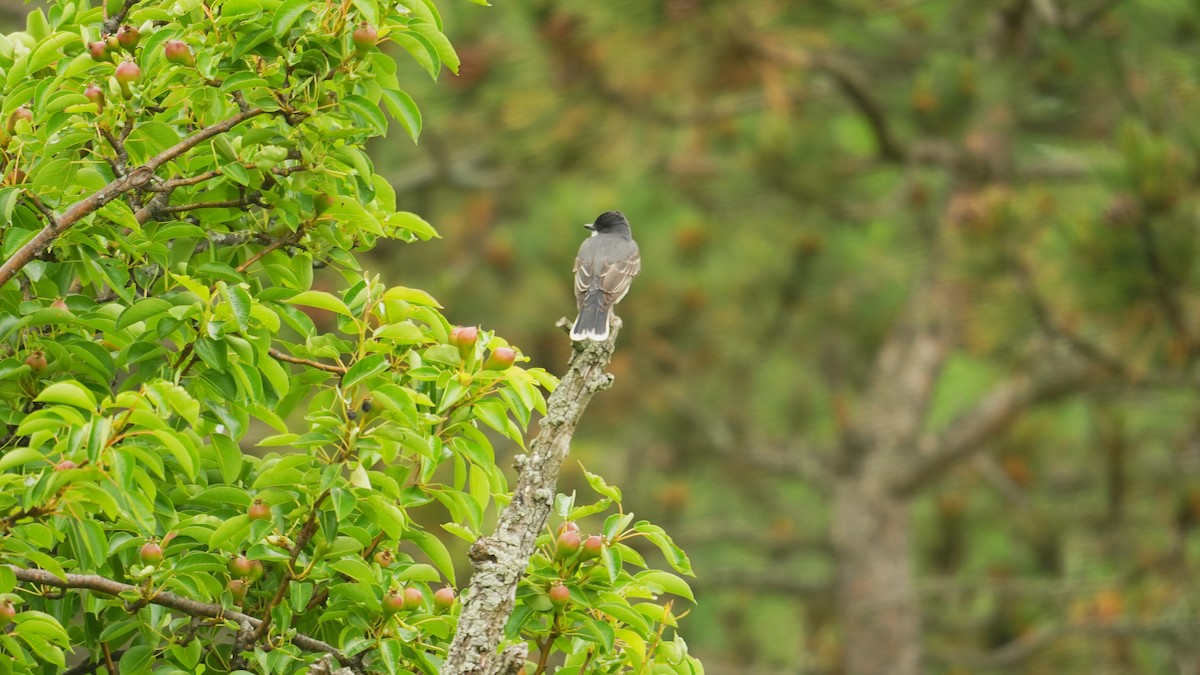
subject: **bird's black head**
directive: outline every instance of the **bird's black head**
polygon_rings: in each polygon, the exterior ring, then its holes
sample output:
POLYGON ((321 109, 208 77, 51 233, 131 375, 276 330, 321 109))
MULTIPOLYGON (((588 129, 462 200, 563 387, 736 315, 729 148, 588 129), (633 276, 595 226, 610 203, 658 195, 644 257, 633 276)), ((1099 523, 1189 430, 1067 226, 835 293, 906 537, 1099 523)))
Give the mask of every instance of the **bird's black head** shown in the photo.
POLYGON ((609 211, 603 213, 597 217, 594 223, 584 226, 598 233, 630 233, 630 227, 629 223, 623 214, 617 211, 609 211))

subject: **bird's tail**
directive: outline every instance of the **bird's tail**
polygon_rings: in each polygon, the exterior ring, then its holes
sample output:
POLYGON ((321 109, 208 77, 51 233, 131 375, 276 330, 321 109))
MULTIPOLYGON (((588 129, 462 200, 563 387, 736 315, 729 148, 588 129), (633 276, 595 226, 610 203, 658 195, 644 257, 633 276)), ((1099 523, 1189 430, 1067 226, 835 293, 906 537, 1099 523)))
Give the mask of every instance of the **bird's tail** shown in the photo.
POLYGON ((603 292, 593 291, 585 296, 580 308, 580 313, 570 332, 571 339, 576 341, 588 339, 598 341, 607 340, 609 335, 609 311, 602 306, 603 292))

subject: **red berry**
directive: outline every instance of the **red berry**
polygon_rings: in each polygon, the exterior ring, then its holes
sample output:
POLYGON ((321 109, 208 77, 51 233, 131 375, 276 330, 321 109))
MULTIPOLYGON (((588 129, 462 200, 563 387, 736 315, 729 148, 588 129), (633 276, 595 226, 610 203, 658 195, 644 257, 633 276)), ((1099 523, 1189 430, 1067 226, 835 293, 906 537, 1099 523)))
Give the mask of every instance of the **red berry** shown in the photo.
POLYGON ((117 34, 117 39, 120 46, 126 50, 132 52, 138 43, 140 36, 138 29, 130 25, 126 24, 121 27, 117 34))
POLYGON ((569 589, 560 583, 556 583, 549 591, 549 597, 553 605, 558 608, 564 607, 568 602, 570 598, 569 589))
POLYGON ((249 582, 243 579, 233 579, 228 582, 227 587, 235 602, 239 605, 245 598, 249 588, 249 582))
POLYGON ((35 350, 25 359, 25 363, 35 372, 40 372, 46 368, 48 364, 44 354, 41 350, 35 350))
POLYGON ((67 459, 58 463, 55 467, 55 471, 66 471, 72 469, 77 468, 77 464, 71 460, 67 459))
POLYGON ((559 535, 556 542, 555 557, 556 560, 563 560, 578 551, 581 545, 580 533, 568 530, 559 535))
POLYGON ((91 57, 94 61, 103 62, 108 60, 108 51, 106 43, 102 41, 97 41, 89 43, 88 50, 91 57))
POLYGON ((261 500, 255 499, 248 510, 248 515, 251 520, 270 520, 272 516, 270 507, 261 500))
POLYGON ((455 602, 456 596, 454 589, 450 587, 444 587, 433 593, 433 600, 435 607, 441 610, 445 610, 451 608, 455 602))
POLYGON ((13 185, 18 185, 24 183, 27 179, 27 174, 21 168, 15 168, 7 174, 4 179, 4 184, 12 186, 13 185))
POLYGON ((388 591, 384 596, 382 600, 382 606, 384 614, 389 616, 398 612, 404 609, 405 599, 403 593, 394 589, 388 591))
POLYGON ((373 558, 376 563, 385 568, 390 566, 394 561, 394 556, 390 550, 385 549, 376 552, 373 558))
POLYGON ((352 34, 352 39, 355 46, 356 53, 360 56, 367 54, 371 48, 375 46, 378 41, 378 32, 370 23, 362 22, 359 26, 352 34))
POLYGON ((58 298, 52 302, 51 307, 58 309, 65 310, 69 310, 69 308, 65 302, 65 300, 61 298, 58 298))
POLYGON ((557 534, 560 535, 567 531, 574 532, 579 532, 579 528, 578 524, 573 521, 566 521, 560 525, 557 531, 557 534))
POLYGON ((484 370, 505 370, 512 366, 515 361, 516 355, 515 351, 509 348, 503 347, 498 347, 492 351, 484 365, 484 370))
POLYGON ((119 50, 121 45, 116 35, 114 34, 109 34, 104 39, 107 51, 111 52, 115 52, 119 50))
POLYGON ((603 541, 601 537, 597 535, 592 535, 585 540, 582 545, 582 552, 581 559, 585 560, 599 557, 603 548, 603 541))
POLYGON ((179 65, 192 66, 196 62, 190 48, 186 43, 180 40, 169 40, 164 45, 164 54, 168 62, 179 65))
POLYGON ((253 574, 253 565, 251 561, 243 555, 239 554, 231 559, 227 566, 230 574, 236 579, 247 579, 253 574))
POLYGON ((22 105, 12 112, 7 122, 7 131, 10 135, 15 132, 18 121, 24 120, 32 124, 33 118, 31 109, 26 105, 22 105))
POLYGON ((424 599, 423 595, 419 589, 415 587, 404 588, 403 597, 404 595, 403 606, 404 610, 411 610, 419 608, 423 603, 424 599))
POLYGON ((262 562, 258 560, 252 560, 250 563, 250 572, 248 578, 249 582, 255 582, 262 578, 265 572, 262 562))
POLYGON ((163 557, 163 549, 155 540, 151 539, 144 544, 139 551, 139 556, 144 565, 156 565, 162 561, 163 557))
POLYGON ((5 626, 15 618, 17 612, 11 601, 6 599, 7 600, 0 601, 0 627, 5 626))

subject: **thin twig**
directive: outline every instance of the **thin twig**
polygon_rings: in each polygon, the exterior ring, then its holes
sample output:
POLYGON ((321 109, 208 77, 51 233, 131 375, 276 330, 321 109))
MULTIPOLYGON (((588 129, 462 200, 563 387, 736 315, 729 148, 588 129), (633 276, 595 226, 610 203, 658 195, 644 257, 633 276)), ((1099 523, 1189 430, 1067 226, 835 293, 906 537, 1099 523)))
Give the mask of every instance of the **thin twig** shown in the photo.
POLYGON ((325 364, 315 361, 292 356, 284 353, 275 348, 269 348, 268 354, 278 360, 290 363, 308 366, 324 371, 343 375, 347 372, 347 368, 342 366, 325 364))

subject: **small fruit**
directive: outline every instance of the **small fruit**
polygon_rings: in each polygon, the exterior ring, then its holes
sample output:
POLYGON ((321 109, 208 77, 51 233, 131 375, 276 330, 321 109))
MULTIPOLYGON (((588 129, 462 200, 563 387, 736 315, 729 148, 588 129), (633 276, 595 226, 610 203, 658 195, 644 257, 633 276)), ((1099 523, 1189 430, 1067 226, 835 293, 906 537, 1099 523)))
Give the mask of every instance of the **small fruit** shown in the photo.
POLYGON ((549 597, 553 605, 560 609, 566 605, 570 598, 569 589, 560 583, 557 583, 549 589, 549 597))
POLYGON ((121 27, 117 34, 117 39, 120 46, 126 50, 132 52, 138 43, 140 36, 139 30, 131 25, 126 24, 121 27))
POLYGON ((109 34, 104 39, 107 51, 114 53, 119 50, 121 46, 116 34, 109 34))
POLYGON ((435 607, 440 610, 447 610, 452 607, 456 599, 456 595, 454 589, 450 587, 444 587, 433 593, 433 602, 435 607))
POLYGON ((0 601, 0 627, 5 626, 14 619, 17 613, 16 610, 11 601, 6 599, 7 600, 0 601))
POLYGON ((334 203, 334 198, 327 194, 321 193, 323 194, 318 194, 313 197, 315 214, 319 216, 325 213, 334 203))
POLYGON ((12 186, 22 184, 27 180, 27 176, 26 172, 19 168, 15 168, 7 174, 4 179, 4 184, 12 186))
POLYGON ((70 311, 68 306, 63 298, 58 298, 51 303, 51 307, 57 309, 70 311))
POLYGON ((346 414, 348 420, 353 421, 357 418, 357 411, 352 410, 348 410, 346 414))
POLYGON ((371 48, 375 46, 378 41, 378 31, 370 24, 364 21, 352 34, 352 40, 354 44, 356 53, 360 56, 363 56, 369 52, 371 48))
POLYGON ((516 355, 515 351, 506 347, 499 347, 492 350, 484 366, 484 370, 505 370, 512 366, 515 361, 516 355))
POLYGON ((556 539, 555 559, 560 561, 565 559, 577 552, 581 545, 581 539, 578 532, 570 531, 565 531, 556 539))
POLYGON ((363 413, 368 413, 372 411, 373 406, 371 401, 368 399, 363 401, 361 405, 361 409, 363 413))
POLYGON ((385 549, 376 552, 373 558, 376 563, 385 568, 390 566, 394 561, 394 556, 390 550, 385 549))
POLYGON ((15 132, 17 123, 22 119, 32 124, 33 118, 31 109, 26 105, 22 105, 12 112, 7 122, 7 131, 10 135, 15 132))
POLYGON ((405 599, 402 592, 392 589, 385 594, 382 600, 382 606, 384 614, 388 616, 392 615, 404 609, 405 599))
POLYGON ((116 67, 115 74, 115 78, 120 85, 123 93, 126 98, 132 98, 132 92, 130 86, 138 81, 141 76, 141 71, 139 66, 133 61, 123 61, 116 67))
POLYGON ((89 42, 88 50, 91 57, 94 61, 103 62, 108 60, 108 51, 107 46, 104 41, 89 42))
POLYGON ((408 610, 418 609, 423 604, 424 598, 419 588, 413 587, 409 587, 404 589, 403 609, 408 610))
POLYGON ((255 499, 249 508, 247 513, 250 520, 270 520, 272 516, 271 509, 266 503, 259 499, 255 499))
POLYGON ((67 459, 60 462, 56 465, 54 470, 59 472, 73 469, 77 468, 77 464, 71 460, 67 459))
POLYGON ((48 364, 44 354, 41 350, 35 350, 25 359, 25 363, 35 372, 40 372, 46 368, 48 364))
POLYGON ((236 579, 247 579, 253 574, 253 563, 244 555, 239 554, 231 559, 227 566, 229 573, 236 579))
POLYGON ((478 336, 478 328, 471 326, 465 327, 455 327, 451 332, 449 338, 449 343, 457 348, 462 359, 466 360, 471 353, 473 353, 478 336))
POLYGON ((168 62, 179 65, 192 66, 195 62, 194 56, 189 46, 184 42, 180 40, 169 40, 164 45, 164 54, 168 62))
POLYGON ((245 598, 249 588, 249 582, 243 579, 233 579, 228 582, 227 587, 235 602, 239 605, 245 598))
POLYGON ((582 545, 582 550, 581 559, 586 560, 599 557, 603 548, 603 539, 598 535, 592 535, 585 540, 582 545))
POLYGON ((559 535, 569 531, 572 532, 579 532, 579 527, 577 523, 573 521, 566 521, 560 525, 558 529, 556 534, 559 535))
POLYGON ((256 582, 264 576, 265 570, 261 561, 257 560, 252 560, 250 563, 250 572, 248 578, 249 582, 256 582))
POLYGON ((139 557, 143 564, 150 565, 156 565, 162 561, 163 557, 163 549, 156 540, 152 539, 144 544, 139 551, 139 557))

